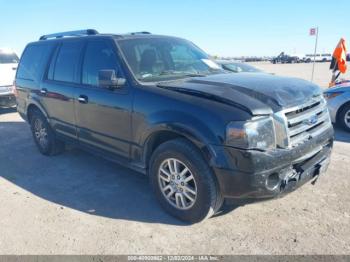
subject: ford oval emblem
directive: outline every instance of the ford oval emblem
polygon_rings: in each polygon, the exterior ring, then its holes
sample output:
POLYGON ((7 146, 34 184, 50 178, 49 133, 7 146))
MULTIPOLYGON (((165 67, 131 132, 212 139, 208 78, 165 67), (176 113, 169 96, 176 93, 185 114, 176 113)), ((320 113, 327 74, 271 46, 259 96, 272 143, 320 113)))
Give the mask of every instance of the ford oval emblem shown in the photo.
POLYGON ((318 120, 318 116, 316 115, 311 116, 308 120, 308 124, 311 125, 316 124, 318 120))

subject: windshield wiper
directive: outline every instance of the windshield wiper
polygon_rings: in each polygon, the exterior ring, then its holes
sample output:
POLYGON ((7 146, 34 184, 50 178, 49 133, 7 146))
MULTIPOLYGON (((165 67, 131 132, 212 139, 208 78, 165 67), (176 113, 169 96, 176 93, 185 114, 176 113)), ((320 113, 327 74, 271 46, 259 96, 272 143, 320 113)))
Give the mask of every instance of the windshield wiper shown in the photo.
POLYGON ((190 77, 206 77, 207 75, 206 74, 194 73, 188 73, 190 74, 185 74, 185 76, 190 77))
POLYGON ((204 77, 207 75, 203 74, 190 72, 182 71, 169 70, 165 70, 163 71, 159 74, 159 76, 168 75, 170 75, 185 76, 190 77, 204 77))

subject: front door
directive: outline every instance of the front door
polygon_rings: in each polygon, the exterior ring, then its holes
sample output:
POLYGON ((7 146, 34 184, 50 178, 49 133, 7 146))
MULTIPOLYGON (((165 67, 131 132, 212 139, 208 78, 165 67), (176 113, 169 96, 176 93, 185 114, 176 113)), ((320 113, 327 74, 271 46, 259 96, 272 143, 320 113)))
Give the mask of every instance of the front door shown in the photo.
POLYGON ((86 45, 85 52, 82 64, 81 76, 81 83, 80 87, 76 89, 75 100, 76 118, 79 142, 83 145, 97 148, 129 159, 129 155, 131 136, 131 119, 132 99, 130 89, 127 85, 114 90, 107 89, 99 86, 98 79, 98 74, 99 70, 115 70, 120 78, 124 76, 119 65, 115 49, 115 45, 112 40, 91 40, 86 45))

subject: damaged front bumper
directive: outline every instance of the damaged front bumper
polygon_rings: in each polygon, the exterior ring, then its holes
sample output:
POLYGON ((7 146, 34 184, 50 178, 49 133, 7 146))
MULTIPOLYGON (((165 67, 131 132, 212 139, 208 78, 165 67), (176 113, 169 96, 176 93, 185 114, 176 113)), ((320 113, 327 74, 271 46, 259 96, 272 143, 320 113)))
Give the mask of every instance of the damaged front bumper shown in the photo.
POLYGON ((251 150, 244 150, 228 147, 221 147, 221 150, 216 150, 217 156, 225 158, 225 166, 229 166, 229 168, 213 167, 215 173, 222 193, 225 198, 231 198, 235 199, 239 202, 248 202, 267 199, 282 196, 294 190, 309 181, 315 182, 321 174, 327 170, 333 145, 333 140, 334 130, 331 128, 318 137, 316 137, 295 148, 289 149, 277 149, 272 151, 266 152, 251 150))

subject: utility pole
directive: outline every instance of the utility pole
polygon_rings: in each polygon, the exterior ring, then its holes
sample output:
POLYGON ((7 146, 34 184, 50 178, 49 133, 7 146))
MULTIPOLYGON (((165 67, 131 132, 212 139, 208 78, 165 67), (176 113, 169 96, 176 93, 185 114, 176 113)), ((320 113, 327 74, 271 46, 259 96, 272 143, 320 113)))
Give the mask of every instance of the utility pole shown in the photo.
MULTIPOLYGON (((315 41, 314 56, 312 70, 311 82, 313 82, 314 75, 315 63, 317 49, 318 39, 319 28, 317 26, 315 29, 316 37, 315 41)), ((312 30, 311 28, 310 34, 312 35, 312 30)))

